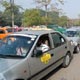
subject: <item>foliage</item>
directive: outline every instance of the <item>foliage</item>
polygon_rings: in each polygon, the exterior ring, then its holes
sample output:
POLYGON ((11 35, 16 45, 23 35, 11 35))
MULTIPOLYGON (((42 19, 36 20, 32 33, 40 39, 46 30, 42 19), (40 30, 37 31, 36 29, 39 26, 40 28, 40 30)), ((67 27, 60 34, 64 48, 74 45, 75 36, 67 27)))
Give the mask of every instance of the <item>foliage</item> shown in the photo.
POLYGON ((49 12, 48 13, 48 18, 49 16, 52 20, 50 24, 58 24, 59 13, 57 12, 51 11, 49 12))
POLYGON ((6 1, 2 1, 1 5, 6 9, 9 9, 10 7, 10 3, 9 3, 6 1))
MULTIPOLYGON (((11 18, 12 14, 12 11, 10 3, 6 2, 8 1, 4 1, 3 0, 2 5, 5 9, 1 16, 1 20, 0 21, 1 21, 0 25, 3 26, 9 25, 10 27, 12 24, 11 20, 12 22, 12 16, 11 18), (4 23, 4 24, 3 25, 3 23, 4 23)), ((19 10, 19 8, 22 8, 19 6, 14 4, 13 9, 14 17, 14 21, 15 25, 16 25, 20 26, 22 23, 22 14, 19 10)))
POLYGON ((45 17, 46 11, 41 9, 27 9, 23 12, 25 13, 20 12, 20 9, 24 9, 23 8, 15 4, 13 6, 13 10, 11 7, 10 3, 6 1, 4 1, 3 0, 2 5, 5 9, 4 8, 4 12, 0 12, 0 25, 4 26, 9 25, 11 26, 12 22, 11 23, 12 17, 11 18, 12 14, 12 10, 14 13, 14 21, 15 25, 22 26, 20 25, 29 26, 38 25, 53 24, 57 24, 61 26, 67 26, 67 20, 68 20, 67 16, 61 16, 59 19, 59 12, 52 11, 48 11, 47 13, 47 17, 45 17))
POLYGON ((67 26, 68 18, 67 16, 61 16, 58 20, 58 25, 63 26, 67 26))
POLYGON ((24 13, 23 21, 23 25, 26 26, 39 25, 44 24, 42 25, 53 24, 57 24, 58 13, 50 12, 48 12, 48 17, 45 17, 45 11, 40 9, 36 10, 38 9, 33 9, 29 10, 26 10, 24 13))
POLYGON ((40 12, 39 11, 35 9, 30 9, 32 10, 27 10, 24 12, 23 21, 23 25, 26 26, 39 25, 41 23, 41 19, 40 12))
POLYGON ((3 14, 4 13, 0 12, 0 26, 4 26, 5 20, 3 19, 5 19, 3 14))

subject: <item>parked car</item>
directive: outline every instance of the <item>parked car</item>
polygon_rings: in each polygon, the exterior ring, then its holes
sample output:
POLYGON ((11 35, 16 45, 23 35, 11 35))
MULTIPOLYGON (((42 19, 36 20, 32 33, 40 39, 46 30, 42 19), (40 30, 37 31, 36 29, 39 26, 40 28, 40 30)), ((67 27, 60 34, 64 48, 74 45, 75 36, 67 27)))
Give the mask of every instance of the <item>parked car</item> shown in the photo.
POLYGON ((80 28, 78 27, 72 27, 68 29, 66 29, 66 31, 64 33, 67 37, 72 43, 74 46, 74 52, 79 53, 80 49, 80 28))
POLYGON ((13 27, 12 30, 14 32, 18 32, 23 30, 23 27, 13 27))
POLYGON ((73 55, 73 51, 71 43, 61 34, 59 32, 55 32, 51 30, 37 30, 39 31, 35 30, 30 30, 32 31, 28 30, 30 31, 23 31, 14 33, 9 35, 4 39, 3 38, 3 43, 0 47, 0 79, 3 80, 39 80, 57 67, 62 64, 63 66, 64 67, 70 66, 69 65, 72 59, 73 55), (49 49, 43 52, 41 51, 43 50, 37 49, 37 48, 43 40, 47 40, 48 42, 49 49))
POLYGON ((66 28, 56 25, 48 25, 47 27, 56 31, 60 31, 58 32, 63 33, 66 29, 66 28))
POLYGON ((0 39, 2 39, 6 37, 8 35, 12 33, 12 29, 11 28, 3 27, 4 28, 0 28, 0 39))
POLYGON ((37 26, 35 27, 23 28, 23 31, 34 30, 53 30, 49 28, 48 28, 45 26, 37 26))

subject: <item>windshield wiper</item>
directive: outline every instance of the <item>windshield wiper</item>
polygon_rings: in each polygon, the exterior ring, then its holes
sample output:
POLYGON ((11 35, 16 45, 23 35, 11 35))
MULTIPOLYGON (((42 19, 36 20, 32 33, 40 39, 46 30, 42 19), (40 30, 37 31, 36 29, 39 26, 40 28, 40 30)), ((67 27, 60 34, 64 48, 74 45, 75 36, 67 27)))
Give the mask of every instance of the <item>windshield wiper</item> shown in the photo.
POLYGON ((7 58, 7 56, 2 54, 0 54, 0 58, 7 58))

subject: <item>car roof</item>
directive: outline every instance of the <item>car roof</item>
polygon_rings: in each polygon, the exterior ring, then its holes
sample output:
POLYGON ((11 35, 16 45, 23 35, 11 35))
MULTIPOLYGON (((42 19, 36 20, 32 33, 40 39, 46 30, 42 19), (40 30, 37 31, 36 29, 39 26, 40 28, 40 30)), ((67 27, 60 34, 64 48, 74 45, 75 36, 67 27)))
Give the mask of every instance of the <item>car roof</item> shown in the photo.
POLYGON ((78 27, 73 27, 66 29, 66 31, 80 31, 80 28, 78 27))
POLYGON ((8 28, 4 27, 0 27, 0 30, 6 30, 8 28))
POLYGON ((27 34, 36 35, 40 35, 49 33, 53 32, 57 32, 58 31, 48 30, 31 30, 27 31, 23 31, 12 33, 15 34, 21 34, 26 35, 27 34))

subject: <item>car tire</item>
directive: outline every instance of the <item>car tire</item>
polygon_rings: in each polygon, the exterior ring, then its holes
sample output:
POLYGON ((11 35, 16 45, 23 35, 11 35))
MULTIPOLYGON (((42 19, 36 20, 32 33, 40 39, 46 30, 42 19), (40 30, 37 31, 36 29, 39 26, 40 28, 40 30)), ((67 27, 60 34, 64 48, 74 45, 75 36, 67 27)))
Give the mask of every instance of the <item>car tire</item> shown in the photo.
POLYGON ((76 53, 79 53, 80 50, 78 46, 76 48, 76 53))
POLYGON ((65 68, 68 67, 71 61, 71 54, 69 53, 68 52, 64 58, 62 66, 65 68))

